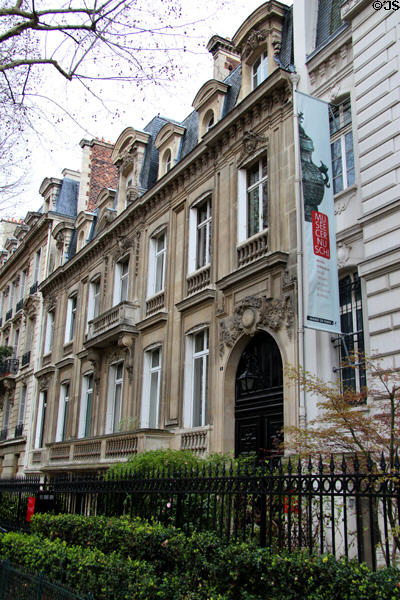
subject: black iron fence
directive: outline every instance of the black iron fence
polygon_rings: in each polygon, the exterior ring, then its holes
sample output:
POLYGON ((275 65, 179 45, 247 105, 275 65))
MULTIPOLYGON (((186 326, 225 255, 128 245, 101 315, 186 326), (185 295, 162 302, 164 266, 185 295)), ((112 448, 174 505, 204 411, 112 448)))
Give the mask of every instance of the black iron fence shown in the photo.
POLYGON ((217 533, 222 539, 246 540, 278 550, 292 550, 306 548, 313 552, 330 552, 337 556, 354 557, 366 562, 374 569, 383 564, 397 564, 400 548, 400 463, 398 457, 390 469, 383 459, 378 466, 370 460, 362 468, 357 458, 335 463, 333 457, 329 465, 297 462, 274 459, 268 465, 238 468, 232 465, 180 471, 166 470, 148 473, 132 473, 124 477, 97 473, 74 476, 63 475, 42 481, 35 479, 0 480, 0 525, 6 528, 27 527, 26 517, 28 506, 35 502, 35 511, 51 511, 58 513, 121 515, 126 514, 173 524, 187 532, 207 530, 217 533))
MULTIPOLYGON (((43 574, 37 576, 31 575, 12 566, 8 560, 0 561, 0 600, 6 600, 10 599, 17 600, 82 600, 79 596, 60 586, 47 581, 43 574)), ((94 600, 91 596, 87 600, 94 600)))

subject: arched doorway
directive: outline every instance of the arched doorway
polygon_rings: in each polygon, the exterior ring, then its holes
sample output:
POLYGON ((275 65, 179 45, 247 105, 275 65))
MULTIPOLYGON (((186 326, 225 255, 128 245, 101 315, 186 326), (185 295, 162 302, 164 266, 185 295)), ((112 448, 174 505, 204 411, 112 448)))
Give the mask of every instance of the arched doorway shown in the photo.
POLYGON ((262 456, 269 456, 274 455, 278 452, 277 447, 282 438, 281 430, 283 426, 283 378, 281 354, 275 341, 267 332, 260 332, 248 343, 241 356, 236 373, 235 412, 235 455, 243 454, 254 452, 262 456))

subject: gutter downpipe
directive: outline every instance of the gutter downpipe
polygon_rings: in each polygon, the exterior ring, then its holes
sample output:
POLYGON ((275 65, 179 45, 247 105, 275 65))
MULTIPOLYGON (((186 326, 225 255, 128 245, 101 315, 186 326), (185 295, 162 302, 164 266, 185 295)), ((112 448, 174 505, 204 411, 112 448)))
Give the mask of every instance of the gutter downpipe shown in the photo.
MULTIPOLYGON (((303 214, 302 185, 300 155, 299 126, 296 91, 297 85, 300 78, 296 72, 291 75, 293 90, 293 115, 294 137, 295 175, 296 226, 297 244, 297 285, 298 307, 298 363, 300 368, 306 370, 305 359, 305 343, 304 320, 304 293, 303 270, 303 214)), ((305 391, 298 382, 299 412, 299 426, 306 426, 306 410, 305 391)))

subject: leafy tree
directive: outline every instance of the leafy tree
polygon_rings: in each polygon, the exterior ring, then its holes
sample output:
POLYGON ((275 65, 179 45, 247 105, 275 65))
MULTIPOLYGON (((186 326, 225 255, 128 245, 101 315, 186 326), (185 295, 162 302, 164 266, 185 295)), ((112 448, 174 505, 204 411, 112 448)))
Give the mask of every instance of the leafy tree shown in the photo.
POLYGON ((378 463, 383 453, 390 469, 394 469, 396 457, 396 445, 400 437, 400 372, 385 368, 379 360, 354 354, 348 358, 345 366, 356 369, 358 364, 364 364, 367 374, 368 387, 358 390, 350 388, 343 389, 340 381, 326 382, 314 375, 301 369, 288 368, 289 377, 298 382, 303 389, 316 398, 319 411, 317 417, 309 421, 306 426, 285 428, 285 448, 301 455, 328 455, 332 453, 356 453, 367 461, 369 456, 378 463))
POLYGON ((24 133, 35 127, 36 120, 48 119, 48 101, 52 102, 59 114, 60 110, 76 120, 63 104, 49 92, 45 93, 46 74, 51 70, 66 81, 79 83, 90 97, 104 103, 104 93, 99 87, 100 82, 109 81, 134 83, 140 86, 149 81, 158 82, 171 79, 179 67, 174 57, 177 50, 185 49, 192 24, 183 22, 181 0, 151 0, 145 3, 138 0, 70 0, 61 3, 54 0, 3 0, 0 7, 0 108, 2 116, 0 124, 0 193, 2 198, 12 198, 20 189, 21 175, 25 172, 20 160, 26 157, 24 133))

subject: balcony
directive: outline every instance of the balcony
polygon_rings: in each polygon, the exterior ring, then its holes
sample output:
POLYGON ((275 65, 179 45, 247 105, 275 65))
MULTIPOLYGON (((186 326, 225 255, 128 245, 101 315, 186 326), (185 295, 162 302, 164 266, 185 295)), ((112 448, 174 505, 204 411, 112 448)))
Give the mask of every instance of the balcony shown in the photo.
POLYGON ((146 303, 146 316, 149 316, 163 309, 165 305, 165 292, 163 291, 147 300, 146 303))
POLYGON ((24 353, 21 358, 21 368, 30 364, 30 362, 31 352, 29 351, 25 353, 24 353))
POLYGON ((5 441, 7 438, 8 434, 8 430, 9 429, 5 428, 1 430, 0 431, 0 442, 5 441))
POLYGON ((9 310, 8 310, 6 314, 6 318, 5 320, 7 321, 12 318, 13 310, 11 309, 9 310))
POLYGON ((30 288, 29 294, 32 295, 36 293, 38 289, 38 281, 36 281, 30 288))
POLYGON ((22 437, 23 433, 23 423, 19 423, 15 428, 15 430, 14 437, 17 438, 22 437))
POLYGON ((2 327, 3 321, 2 317, 1 319, 0 317, 0 327, 2 327))
POLYGON ((108 310, 89 322, 89 326, 85 344, 86 348, 97 348, 107 347, 111 343, 117 341, 121 334, 136 332, 136 324, 139 319, 139 306, 131 302, 122 302, 108 310))
POLYGON ((0 377, 7 377, 16 375, 18 373, 19 365, 19 359, 11 358, 12 359, 7 359, 0 362, 0 377))
POLYGON ((23 298, 19 300, 16 305, 16 312, 17 312, 23 308, 24 300, 23 298))
POLYGON ((210 285, 211 277, 211 272, 209 264, 208 266, 204 267, 188 277, 187 278, 187 295, 193 294, 199 291, 210 285))
POLYGON ((116 433, 70 441, 54 442, 47 445, 47 449, 41 452, 40 456, 32 457, 32 462, 37 463, 41 461, 41 467, 49 470, 76 467, 89 465, 104 466, 126 459, 139 452, 159 448, 168 448, 172 433, 164 430, 139 430, 135 432, 126 432, 116 433))
POLYGON ((238 267, 242 267, 257 260, 267 254, 268 250, 268 231, 264 231, 249 239, 244 243, 237 247, 237 251, 238 267))
POLYGON ((202 457, 206 455, 209 451, 210 439, 210 434, 211 426, 206 426, 204 427, 195 428, 188 430, 183 430, 180 432, 181 440, 181 444, 180 446, 182 450, 188 450, 197 455, 202 457))

